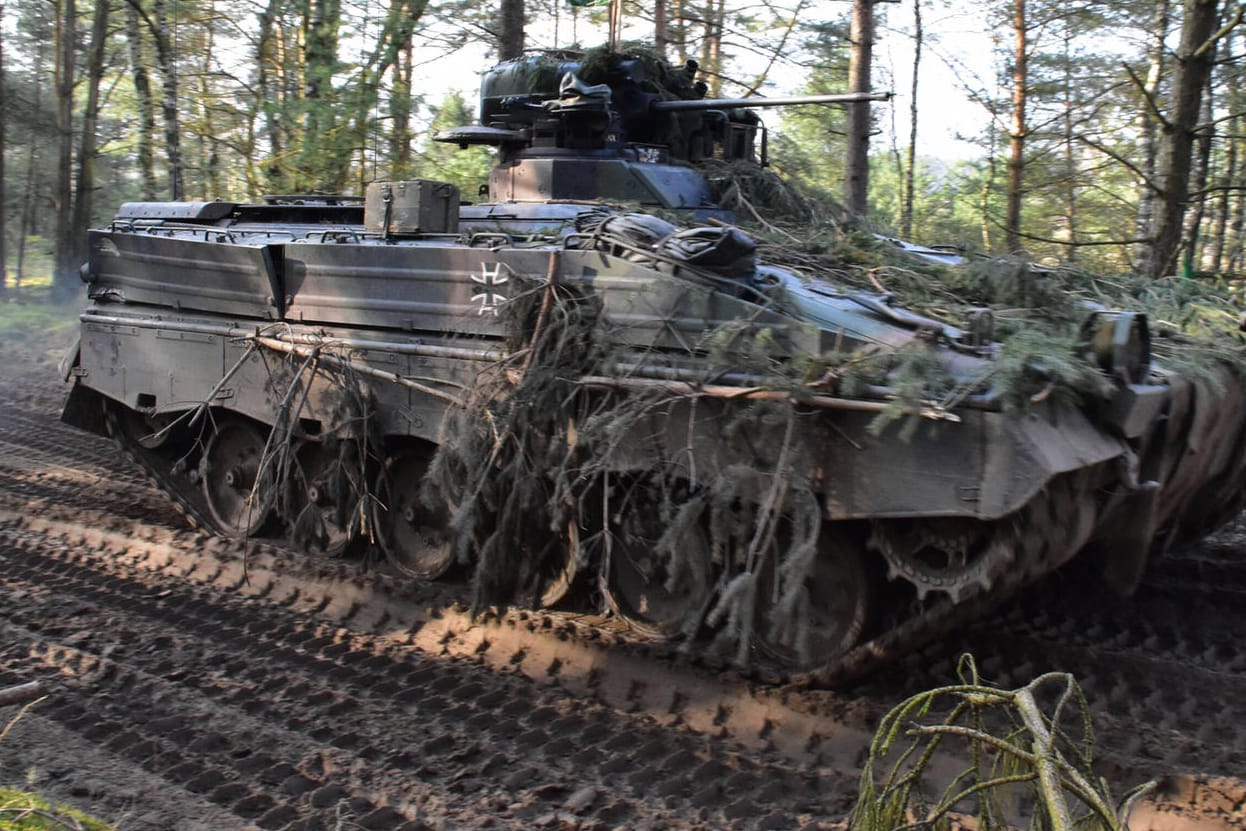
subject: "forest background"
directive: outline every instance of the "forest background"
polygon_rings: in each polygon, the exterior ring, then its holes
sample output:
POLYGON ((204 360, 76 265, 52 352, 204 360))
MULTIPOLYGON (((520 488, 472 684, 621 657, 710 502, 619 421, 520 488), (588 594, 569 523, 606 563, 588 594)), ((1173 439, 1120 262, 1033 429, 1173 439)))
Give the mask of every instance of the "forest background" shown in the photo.
MULTIPOLYGON (((769 111, 770 155, 775 170, 809 190, 844 198, 845 211, 868 229, 930 244, 950 244, 1112 273, 1238 275, 1246 255, 1246 148, 1243 121, 1244 9, 1225 0, 1153 0, 1127 4, 1096 0, 622 0, 623 34, 677 61, 697 60, 714 96, 894 89, 897 99, 861 110, 822 106, 769 111), (955 161, 940 157, 927 122, 967 102, 983 114, 963 128, 978 151, 955 161), (974 60, 926 31, 930 22, 953 12, 982 21, 981 49, 974 60), (868 57, 879 42, 896 45, 912 66, 894 74, 868 57), (863 170, 854 169, 853 146, 862 154, 863 170)), ((474 122, 476 101, 445 89, 476 87, 473 69, 451 58, 473 44, 487 65, 530 49, 601 45, 607 9, 545 0, 0 0, 0 123, 1 289, 51 272, 65 296, 77 295, 88 227, 106 222, 124 200, 254 200, 267 193, 360 193, 373 178, 453 180, 470 199, 487 175, 489 150, 432 143, 434 130, 474 122)))

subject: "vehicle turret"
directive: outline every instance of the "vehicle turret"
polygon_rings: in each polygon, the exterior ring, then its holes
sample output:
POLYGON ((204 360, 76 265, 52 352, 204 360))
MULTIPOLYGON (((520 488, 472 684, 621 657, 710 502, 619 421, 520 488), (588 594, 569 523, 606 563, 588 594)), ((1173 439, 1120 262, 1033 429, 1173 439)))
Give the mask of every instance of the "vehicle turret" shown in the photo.
POLYGON ((692 209, 702 216, 719 212, 709 186, 692 165, 712 159, 767 166, 767 131, 755 109, 815 104, 837 104, 888 99, 888 94, 838 94, 772 98, 706 98, 707 84, 696 79, 698 67, 694 60, 678 68, 652 58, 618 55, 557 53, 533 55, 499 64, 485 74, 481 84, 480 125, 441 131, 434 139, 463 146, 486 145, 499 147, 499 157, 488 184, 490 202, 543 202, 553 200, 627 201, 669 209, 692 209))

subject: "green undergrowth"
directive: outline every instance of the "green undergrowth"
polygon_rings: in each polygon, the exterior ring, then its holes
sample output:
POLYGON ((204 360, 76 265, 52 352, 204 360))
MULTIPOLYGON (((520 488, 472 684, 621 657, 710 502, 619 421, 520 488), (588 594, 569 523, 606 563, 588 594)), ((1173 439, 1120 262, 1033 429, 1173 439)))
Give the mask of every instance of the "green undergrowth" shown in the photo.
POLYGON ((51 802, 38 795, 8 788, 0 788, 0 831, 113 831, 113 827, 80 811, 67 806, 51 802))
MULTIPOLYGON (((113 827, 74 808, 53 802, 37 794, 6 786, 0 786, 0 831, 59 831, 64 828, 73 831, 114 831, 113 827)), ((24 705, 16 715, 0 726, 0 750, 7 734, 37 701, 24 705)))
POLYGON ((80 298, 63 304, 51 301, 49 290, 45 288, 10 289, 8 300, 0 300, 0 340, 5 346, 7 359, 27 360, 41 365, 54 366, 77 333, 79 325, 78 316, 84 303, 80 298))

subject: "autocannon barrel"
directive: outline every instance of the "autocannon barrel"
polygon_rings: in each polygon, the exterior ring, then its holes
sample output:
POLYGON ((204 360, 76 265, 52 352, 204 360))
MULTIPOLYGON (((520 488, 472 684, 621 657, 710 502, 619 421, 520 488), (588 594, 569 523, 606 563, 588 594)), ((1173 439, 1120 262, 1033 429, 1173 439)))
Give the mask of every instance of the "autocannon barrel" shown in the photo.
POLYGON ((845 93, 771 98, 752 97, 748 98, 726 98, 656 101, 651 106, 651 111, 662 112, 674 112, 719 109, 755 108, 834 103, 852 103, 870 101, 887 101, 892 97, 892 93, 845 93))

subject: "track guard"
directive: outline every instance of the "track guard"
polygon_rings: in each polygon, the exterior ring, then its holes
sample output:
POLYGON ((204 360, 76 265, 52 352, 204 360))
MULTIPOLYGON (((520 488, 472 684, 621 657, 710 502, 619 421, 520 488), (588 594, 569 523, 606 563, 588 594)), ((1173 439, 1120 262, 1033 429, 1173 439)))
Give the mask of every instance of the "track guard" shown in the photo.
POLYGON ((80 365, 81 345, 81 336, 75 338, 74 342, 66 351, 58 363, 58 372, 63 381, 70 381, 72 371, 80 365))
POLYGON ((103 396, 97 391, 82 385, 76 379, 61 412, 61 421, 70 425, 105 437, 109 435, 104 417, 103 396))
POLYGON ((1155 531, 1155 509, 1160 488, 1158 482, 1148 481, 1140 484, 1126 495, 1106 517, 1087 549, 1098 556, 1102 577, 1112 591, 1123 597, 1132 595, 1140 584, 1148 563, 1155 531))

